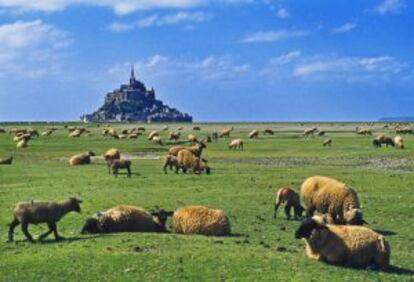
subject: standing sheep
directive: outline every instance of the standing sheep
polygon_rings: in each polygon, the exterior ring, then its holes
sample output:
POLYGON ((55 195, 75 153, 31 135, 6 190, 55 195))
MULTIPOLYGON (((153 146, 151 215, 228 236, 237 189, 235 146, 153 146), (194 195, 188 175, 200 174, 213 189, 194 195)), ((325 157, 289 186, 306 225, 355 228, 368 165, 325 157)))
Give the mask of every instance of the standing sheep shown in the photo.
POLYGON ((304 210, 300 203, 300 198, 298 193, 292 189, 287 187, 281 187, 277 192, 274 208, 273 218, 276 218, 278 209, 281 204, 285 204, 285 212, 287 219, 291 218, 291 210, 293 207, 294 211, 294 219, 299 220, 302 216, 302 214, 304 210))
POLYGON ((186 149, 192 152, 195 156, 200 158, 204 148, 205 150, 206 146, 203 142, 198 142, 198 143, 191 146, 174 146, 169 149, 169 155, 177 156, 180 150, 186 149))
POLYGON ((95 156, 95 154, 93 152, 89 151, 89 152, 77 154, 71 157, 69 161, 69 164, 72 166, 88 164, 92 163, 91 162, 91 156, 95 156))
POLYGON ((303 135, 304 136, 306 137, 311 135, 312 136, 319 130, 315 127, 312 128, 308 128, 304 130, 303 135))
POLYGON ((233 140, 228 144, 228 148, 230 149, 237 150, 235 149, 239 150, 243 150, 243 147, 244 143, 242 139, 235 139, 233 140))
POLYGON ((55 239, 60 240, 64 238, 58 235, 56 223, 69 212, 74 211, 80 213, 81 211, 80 204, 82 201, 75 198, 71 198, 61 203, 53 202, 36 202, 32 201, 28 202, 18 202, 13 212, 14 217, 13 221, 9 224, 8 241, 12 242, 15 227, 21 224, 23 233, 30 242, 34 242, 33 238, 28 231, 28 225, 31 224, 47 223, 49 229, 46 233, 42 234, 39 238, 40 241, 47 237, 50 233, 54 232, 55 239))
POLYGON ((148 140, 152 141, 153 138, 157 136, 159 136, 159 132, 157 131, 152 131, 148 136, 148 140))
POLYGON ((112 172, 115 177, 117 177, 119 172, 119 169, 126 169, 127 171, 127 177, 131 177, 131 161, 129 160, 112 159, 108 159, 107 162, 109 173, 110 174, 112 170, 112 172))
POLYGON ((395 136, 393 141, 395 145, 395 148, 398 149, 404 149, 404 142, 403 138, 399 135, 395 136))
POLYGON ((163 209, 150 213, 139 207, 124 205, 118 205, 102 213, 98 213, 97 215, 86 220, 81 232, 83 234, 109 233, 124 232, 166 232, 165 224, 168 216, 172 216, 173 212, 167 212, 163 209))
POLYGON ((345 224, 360 225, 364 223, 363 216, 357 194, 353 189, 346 186, 345 184, 334 179, 322 176, 314 176, 306 179, 301 186, 301 196, 306 206, 306 216, 309 217, 313 216, 314 212, 317 211, 321 213, 327 213, 337 224, 345 224))
POLYGON ((121 151, 115 148, 110 148, 112 149, 109 149, 105 152, 104 157, 105 161, 113 160, 117 159, 119 160, 121 156, 121 151))
POLYGON ((272 129, 268 128, 267 128, 262 132, 266 135, 267 134, 274 135, 274 131, 272 129))
POLYGON ((158 145, 161 145, 162 147, 163 143, 161 137, 157 136, 155 136, 151 139, 151 143, 158 145))
POLYGON ((259 131, 257 130, 252 130, 248 135, 249 138, 251 139, 258 138, 259 134, 259 131))
POLYGON ((235 129, 232 127, 230 128, 225 128, 220 131, 219 136, 221 138, 226 137, 230 137, 230 133, 235 129))
POLYGON ((176 167, 176 171, 177 173, 179 169, 182 169, 183 173, 187 173, 187 170, 191 170, 193 173, 200 174, 204 171, 208 174, 210 173, 210 169, 205 159, 201 159, 197 157, 190 151, 186 149, 185 149, 178 151, 177 160, 178 166, 176 167))
POLYGON ((330 138, 326 138, 328 139, 325 139, 323 143, 323 147, 327 147, 325 146, 331 147, 332 143, 332 139, 330 138))
POLYGON ((378 268, 385 270, 389 267, 389 263, 391 250, 390 246, 383 236, 365 227, 359 226, 345 226, 325 224, 319 217, 315 217, 304 220, 296 231, 294 236, 298 239, 304 238, 306 242, 306 252, 308 257, 331 264, 362 268, 378 268))
POLYGON ((228 218, 223 210, 213 209, 203 206, 186 206, 175 211, 172 220, 172 232, 176 233, 185 234, 197 234, 217 236, 225 236, 230 234, 231 230, 230 223, 228 218))
POLYGON ((165 174, 167 174, 167 167, 171 168, 170 169, 170 170, 174 170, 172 169, 175 168, 177 174, 179 168, 178 161, 177 157, 172 155, 167 155, 165 158, 165 160, 163 168, 165 174))

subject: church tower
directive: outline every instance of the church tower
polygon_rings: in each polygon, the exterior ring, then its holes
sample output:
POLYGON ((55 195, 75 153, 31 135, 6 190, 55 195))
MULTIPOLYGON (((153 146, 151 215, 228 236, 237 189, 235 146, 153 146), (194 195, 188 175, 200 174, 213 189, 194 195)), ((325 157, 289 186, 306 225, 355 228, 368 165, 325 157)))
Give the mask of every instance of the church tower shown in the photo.
POLYGON ((136 82, 134 67, 134 65, 132 65, 131 68, 130 83, 130 85, 134 85, 136 82))

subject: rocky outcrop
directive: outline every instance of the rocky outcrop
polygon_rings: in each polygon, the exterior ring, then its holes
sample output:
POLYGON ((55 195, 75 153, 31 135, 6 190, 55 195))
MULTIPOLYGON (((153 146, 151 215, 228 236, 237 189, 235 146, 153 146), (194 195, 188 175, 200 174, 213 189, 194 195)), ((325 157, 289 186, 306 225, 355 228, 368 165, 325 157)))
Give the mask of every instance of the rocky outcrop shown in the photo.
POLYGON ((133 67, 132 69, 129 84, 124 84, 120 86, 121 87, 106 95, 104 105, 97 110, 96 112, 82 116, 81 120, 85 122, 123 122, 127 121, 146 122, 192 122, 192 117, 188 114, 182 113, 176 109, 163 104, 163 102, 155 98, 155 93, 154 89, 147 89, 143 83, 135 78, 133 67))

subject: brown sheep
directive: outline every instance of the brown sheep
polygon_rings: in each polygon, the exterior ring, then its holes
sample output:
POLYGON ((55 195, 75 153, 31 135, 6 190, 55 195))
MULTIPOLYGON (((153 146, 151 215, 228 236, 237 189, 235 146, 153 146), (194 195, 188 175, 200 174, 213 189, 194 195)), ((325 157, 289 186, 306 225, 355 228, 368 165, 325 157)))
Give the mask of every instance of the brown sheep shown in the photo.
POLYGON ((91 162, 91 156, 95 156, 95 155, 92 151, 84 153, 77 154, 71 157, 69 161, 69 164, 72 166, 90 164, 91 162))
POLYGON ((294 219, 299 220, 302 216, 302 214, 304 210, 300 203, 300 198, 298 193, 292 189, 288 187, 281 187, 277 192, 274 208, 273 218, 276 218, 278 209, 281 204, 285 204, 285 212, 287 219, 291 219, 291 210, 293 207, 294 211, 294 219))
POLYGON ((11 165, 13 161, 13 157, 11 156, 7 158, 0 159, 0 165, 11 165))
POLYGON ((259 134, 259 131, 257 130, 252 130, 248 135, 249 138, 251 139, 258 138, 259 134))
POLYGON ((179 169, 178 161, 177 157, 172 155, 167 155, 165 158, 165 160, 163 168, 165 174, 167 174, 167 167, 169 167, 171 171, 174 167, 177 174, 178 172, 178 167, 179 169))
POLYGON ((239 150, 243 150, 243 147, 244 143, 242 139, 235 139, 233 140, 228 144, 228 148, 230 149, 237 150, 235 149, 239 150))
POLYGON ((126 169, 127 171, 127 177, 131 177, 131 161, 129 160, 113 159, 109 159, 107 162, 109 173, 110 174, 112 170, 112 172, 115 177, 117 177, 119 172, 119 169, 126 169))
POLYGON ((325 139, 323 143, 323 147, 327 147, 325 146, 331 147, 332 143, 332 139, 330 138, 326 138, 328 139, 325 139))
POLYGON ((186 206, 175 211, 172 220, 172 232, 176 233, 185 234, 198 234, 214 236, 223 236, 230 235, 231 231, 230 223, 228 218, 223 210, 213 209, 203 206, 186 206))
POLYGON ((226 137, 230 137, 230 133, 235 129, 232 127, 230 128, 225 128, 220 131, 219 136, 221 138, 226 137))
POLYGON ((315 216, 315 217, 304 220, 296 231, 294 236, 298 239, 304 238, 306 242, 306 252, 308 257, 331 264, 348 266, 349 267, 368 268, 370 269, 377 268, 385 270, 389 267, 390 256, 391 250, 390 246, 383 236, 365 227, 359 226, 346 226, 325 224, 320 218, 315 216))
POLYGON ((197 143, 198 141, 197 137, 195 135, 191 134, 190 133, 187 137, 188 142, 192 142, 197 143))
POLYGON ((274 135, 274 131, 272 129, 268 128, 267 128, 262 132, 266 135, 267 134, 274 135))
POLYGON ((204 171, 208 174, 210 173, 210 169, 208 165, 206 160, 197 157, 189 150, 185 149, 178 151, 177 160, 178 165, 176 168, 176 172, 178 172, 181 168, 184 174, 185 173, 189 170, 196 174, 200 174, 204 171))
POLYGON ((151 213, 139 207, 123 205, 118 205, 102 213, 99 213, 93 217, 87 219, 82 229, 81 233, 84 234, 108 233, 125 232, 166 232, 165 224, 168 216, 172 216, 173 212, 167 212, 162 209, 151 213))
POLYGON ((357 194, 353 189, 348 187, 343 183, 331 178, 322 176, 314 176, 306 179, 301 186, 301 196, 306 206, 306 217, 312 217, 315 211, 329 214, 334 221, 339 224, 347 224, 360 225, 364 223, 363 216, 357 194))
POLYGON ((205 150, 206 146, 203 142, 200 142, 191 146, 174 146, 169 149, 169 155, 177 156, 179 151, 185 149, 186 149, 192 152, 195 156, 200 158, 204 148, 205 150))
POLYGON ((106 151, 104 155, 104 159, 107 161, 115 159, 120 159, 121 155, 121 154, 120 150, 119 150, 115 148, 111 148, 106 151))

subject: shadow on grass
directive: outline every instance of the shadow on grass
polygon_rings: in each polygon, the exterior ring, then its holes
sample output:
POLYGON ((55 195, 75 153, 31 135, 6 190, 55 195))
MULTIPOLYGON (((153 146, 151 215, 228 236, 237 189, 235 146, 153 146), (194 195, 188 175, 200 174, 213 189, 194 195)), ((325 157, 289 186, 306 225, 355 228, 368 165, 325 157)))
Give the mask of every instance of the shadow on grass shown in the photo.
POLYGON ((401 275, 414 275, 414 271, 406 268, 402 268, 397 266, 390 266, 388 270, 384 271, 386 273, 401 275))
POLYGON ((110 236, 112 234, 93 234, 95 235, 76 236, 62 239, 62 240, 49 239, 41 241, 37 241, 37 243, 44 244, 51 244, 64 243, 68 243, 92 239, 106 236, 110 236))
POLYGON ((374 229, 372 230, 384 236, 390 236, 397 235, 397 233, 389 230, 374 229))

